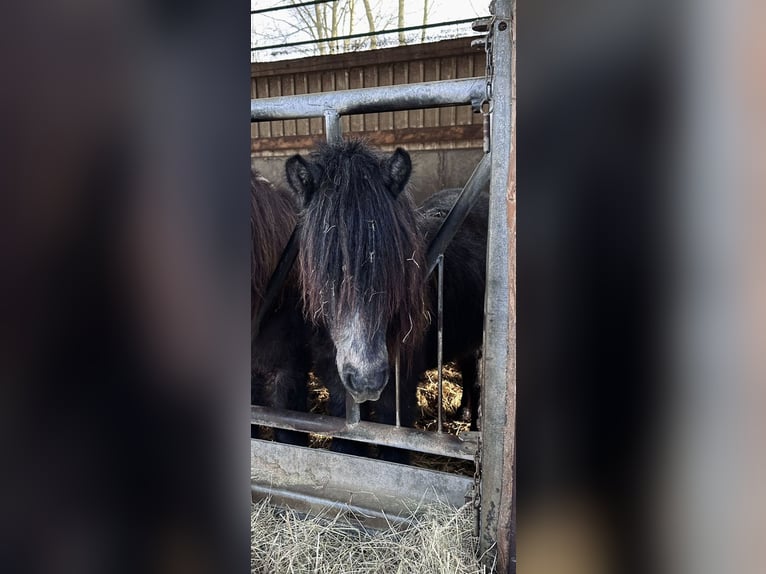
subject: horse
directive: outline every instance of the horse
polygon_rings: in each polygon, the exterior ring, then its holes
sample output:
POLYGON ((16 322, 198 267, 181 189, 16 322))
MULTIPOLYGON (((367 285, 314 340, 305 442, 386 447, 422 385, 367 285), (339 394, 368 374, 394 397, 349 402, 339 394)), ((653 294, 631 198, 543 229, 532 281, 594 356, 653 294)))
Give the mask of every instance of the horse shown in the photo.
MULTIPOLYGON (((264 317, 257 334, 252 338, 251 353, 251 403, 276 408, 305 411, 307 404, 307 383, 310 367, 309 328, 303 317, 295 274, 288 277, 274 306, 264 317)), ((277 187, 261 176, 257 170, 251 167, 251 316, 253 325, 263 304, 269 279, 279 260, 297 220, 298 206, 292 193, 287 190, 277 187)), ((275 429, 274 436, 276 441, 302 445, 307 445, 307 435, 299 432, 275 429)))
MULTIPOLYGON (((417 210, 407 187, 412 168, 411 157, 402 147, 386 158, 359 139, 348 139, 341 142, 321 144, 306 158, 298 154, 287 160, 285 167, 288 184, 302 199, 299 232, 298 275, 305 314, 320 334, 312 344, 316 372, 330 392, 330 415, 345 416, 345 390, 359 404, 364 417, 393 425, 396 411, 395 384, 388 384, 393 377, 396 354, 401 353, 400 423, 404 426, 414 425, 417 383, 422 372, 436 364, 436 322, 432 320, 436 303, 436 278, 427 278, 425 257, 429 240, 435 234, 455 200, 457 190, 436 193, 417 210)), ((484 192, 444 253, 444 361, 459 361, 467 388, 475 386, 477 354, 482 342, 488 196, 484 192)), ((379 457, 401 462, 408 460, 407 452, 381 446, 379 457)), ((360 446, 335 439, 332 449, 357 453, 360 446)))

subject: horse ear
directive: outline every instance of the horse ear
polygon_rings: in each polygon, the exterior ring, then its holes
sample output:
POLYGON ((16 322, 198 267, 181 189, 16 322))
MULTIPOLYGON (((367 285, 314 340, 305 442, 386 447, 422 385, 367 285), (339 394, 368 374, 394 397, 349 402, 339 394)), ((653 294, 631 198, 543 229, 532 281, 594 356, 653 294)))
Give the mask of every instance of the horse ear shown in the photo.
POLYGON ((287 180, 294 192, 302 196, 304 202, 308 202, 312 195, 316 187, 316 182, 310 164, 301 155, 297 154, 287 160, 285 168, 287 180))
POLYGON ((383 168, 386 179, 392 193, 396 197, 403 191, 410 177, 412 169, 412 165, 410 155, 402 148, 396 148, 392 156, 385 160, 383 168))

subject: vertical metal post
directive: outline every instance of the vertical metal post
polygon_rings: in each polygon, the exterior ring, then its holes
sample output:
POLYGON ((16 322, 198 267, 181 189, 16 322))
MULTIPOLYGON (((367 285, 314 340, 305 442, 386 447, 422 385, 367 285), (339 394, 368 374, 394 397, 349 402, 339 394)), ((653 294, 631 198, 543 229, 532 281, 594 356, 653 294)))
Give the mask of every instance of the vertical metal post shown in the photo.
POLYGON ((360 421, 360 405, 354 401, 350 393, 346 392, 346 419, 347 425, 354 425, 360 421))
POLYGON ((512 120, 512 83, 513 0, 494 0, 494 16, 492 20, 492 61, 491 144, 492 150, 485 306, 481 426, 480 552, 485 554, 488 564, 497 558, 498 572, 515 572, 514 544, 512 540, 515 424, 515 388, 516 380, 515 347, 515 187, 512 175, 515 171, 512 120))
POLYGON ((342 139, 342 134, 340 116, 336 110, 330 109, 324 112, 326 140, 331 143, 340 142, 342 139))
POLYGON ((398 346, 396 350, 395 361, 395 403, 396 401, 395 410, 395 423, 397 427, 401 426, 400 413, 400 356, 401 354, 398 346))
POLYGON ((438 269, 437 287, 438 291, 437 304, 437 361, 438 383, 438 395, 437 406, 438 410, 437 425, 437 433, 443 433, 443 279, 444 255, 440 254, 437 261, 438 269))

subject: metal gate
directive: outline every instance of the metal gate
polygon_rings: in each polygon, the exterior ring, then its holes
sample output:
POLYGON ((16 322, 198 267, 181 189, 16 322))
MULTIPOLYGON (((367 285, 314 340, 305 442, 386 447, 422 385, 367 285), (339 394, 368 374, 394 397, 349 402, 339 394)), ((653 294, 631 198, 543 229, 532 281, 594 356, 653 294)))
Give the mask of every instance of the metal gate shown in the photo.
MULTIPOLYGON (((483 354, 481 373, 481 430, 456 437, 441 431, 441 349, 439 345, 439 418, 437 431, 426 431, 359 420, 359 405, 347 397, 347 419, 251 406, 251 424, 300 431, 475 461, 476 473, 471 477, 257 439, 251 441, 251 480, 254 499, 267 496, 306 512, 329 506, 344 507, 369 517, 391 520, 406 512, 411 501, 445 501, 458 507, 472 500, 476 509, 481 551, 492 561, 498 547, 506 570, 516 571, 512 547, 499 540, 510 521, 513 450, 513 385, 515 381, 514 321, 509 321, 509 281, 515 241, 509 230, 507 199, 511 150, 511 0, 496 0, 490 8, 492 18, 475 22, 473 28, 487 32, 484 42, 487 53, 487 76, 475 78, 358 89, 251 100, 251 121, 323 117, 327 141, 341 140, 341 115, 471 104, 475 112, 485 114, 485 153, 428 249, 427 260, 430 271, 438 270, 440 294, 444 250, 482 189, 489 184, 490 198, 483 354)), ((291 240, 271 281, 280 285, 298 252, 295 240, 291 240)))

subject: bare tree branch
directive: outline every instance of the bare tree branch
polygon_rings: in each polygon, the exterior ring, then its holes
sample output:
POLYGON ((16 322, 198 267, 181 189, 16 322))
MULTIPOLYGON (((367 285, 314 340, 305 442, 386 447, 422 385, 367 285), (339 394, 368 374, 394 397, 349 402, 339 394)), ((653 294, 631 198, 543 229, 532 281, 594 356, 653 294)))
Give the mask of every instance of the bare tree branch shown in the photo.
MULTIPOLYGON (((348 33, 349 35, 353 34, 354 22, 354 11, 356 0, 349 0, 348 4, 349 8, 349 24, 348 33)), ((350 39, 345 39, 344 42, 344 50, 348 51, 350 44, 350 39)))
MULTIPOLYGON (((331 17, 331 28, 330 37, 336 37, 338 34, 338 0, 332 2, 331 17)), ((336 54, 337 50, 338 41, 334 40, 331 46, 331 52, 336 54)))
MULTIPOLYGON (((398 28, 400 29, 404 27, 405 15, 405 0, 398 0, 398 28)), ((405 32, 401 31, 398 34, 399 44, 402 45, 406 44, 405 32)))
MULTIPOLYGON (((368 22, 369 30, 371 32, 375 31, 375 22, 369 0, 363 0, 366 14, 368 22)), ((370 39, 371 48, 377 48, 377 39, 375 36, 371 36, 370 39)))
MULTIPOLYGON (((370 0, 362 0, 362 6, 357 6, 357 0, 335 0, 331 2, 306 6, 298 6, 306 0, 288 0, 292 8, 287 15, 282 17, 268 16, 268 24, 256 24, 264 30, 259 30, 254 40, 254 45, 263 44, 265 39, 274 39, 269 43, 276 44, 298 39, 302 36, 312 40, 316 43, 300 50, 309 53, 327 54, 369 48, 373 49, 396 42, 396 36, 372 36, 334 40, 337 36, 352 35, 364 31, 366 20, 368 31, 374 32, 392 27, 399 21, 399 27, 403 26, 405 18, 405 0, 397 0, 397 13, 391 4, 377 6, 370 0)), ((434 3, 430 0, 423 0, 427 3, 423 10, 424 19, 434 3)), ((408 36, 401 32, 397 36, 400 43, 407 43, 408 36)))
MULTIPOLYGON (((317 32, 317 36, 319 40, 322 40, 324 37, 324 28, 322 24, 322 11, 323 5, 316 4, 314 5, 315 17, 315 26, 314 28, 317 32)), ((326 54, 326 48, 325 43, 321 41, 317 43, 320 54, 326 54)))

